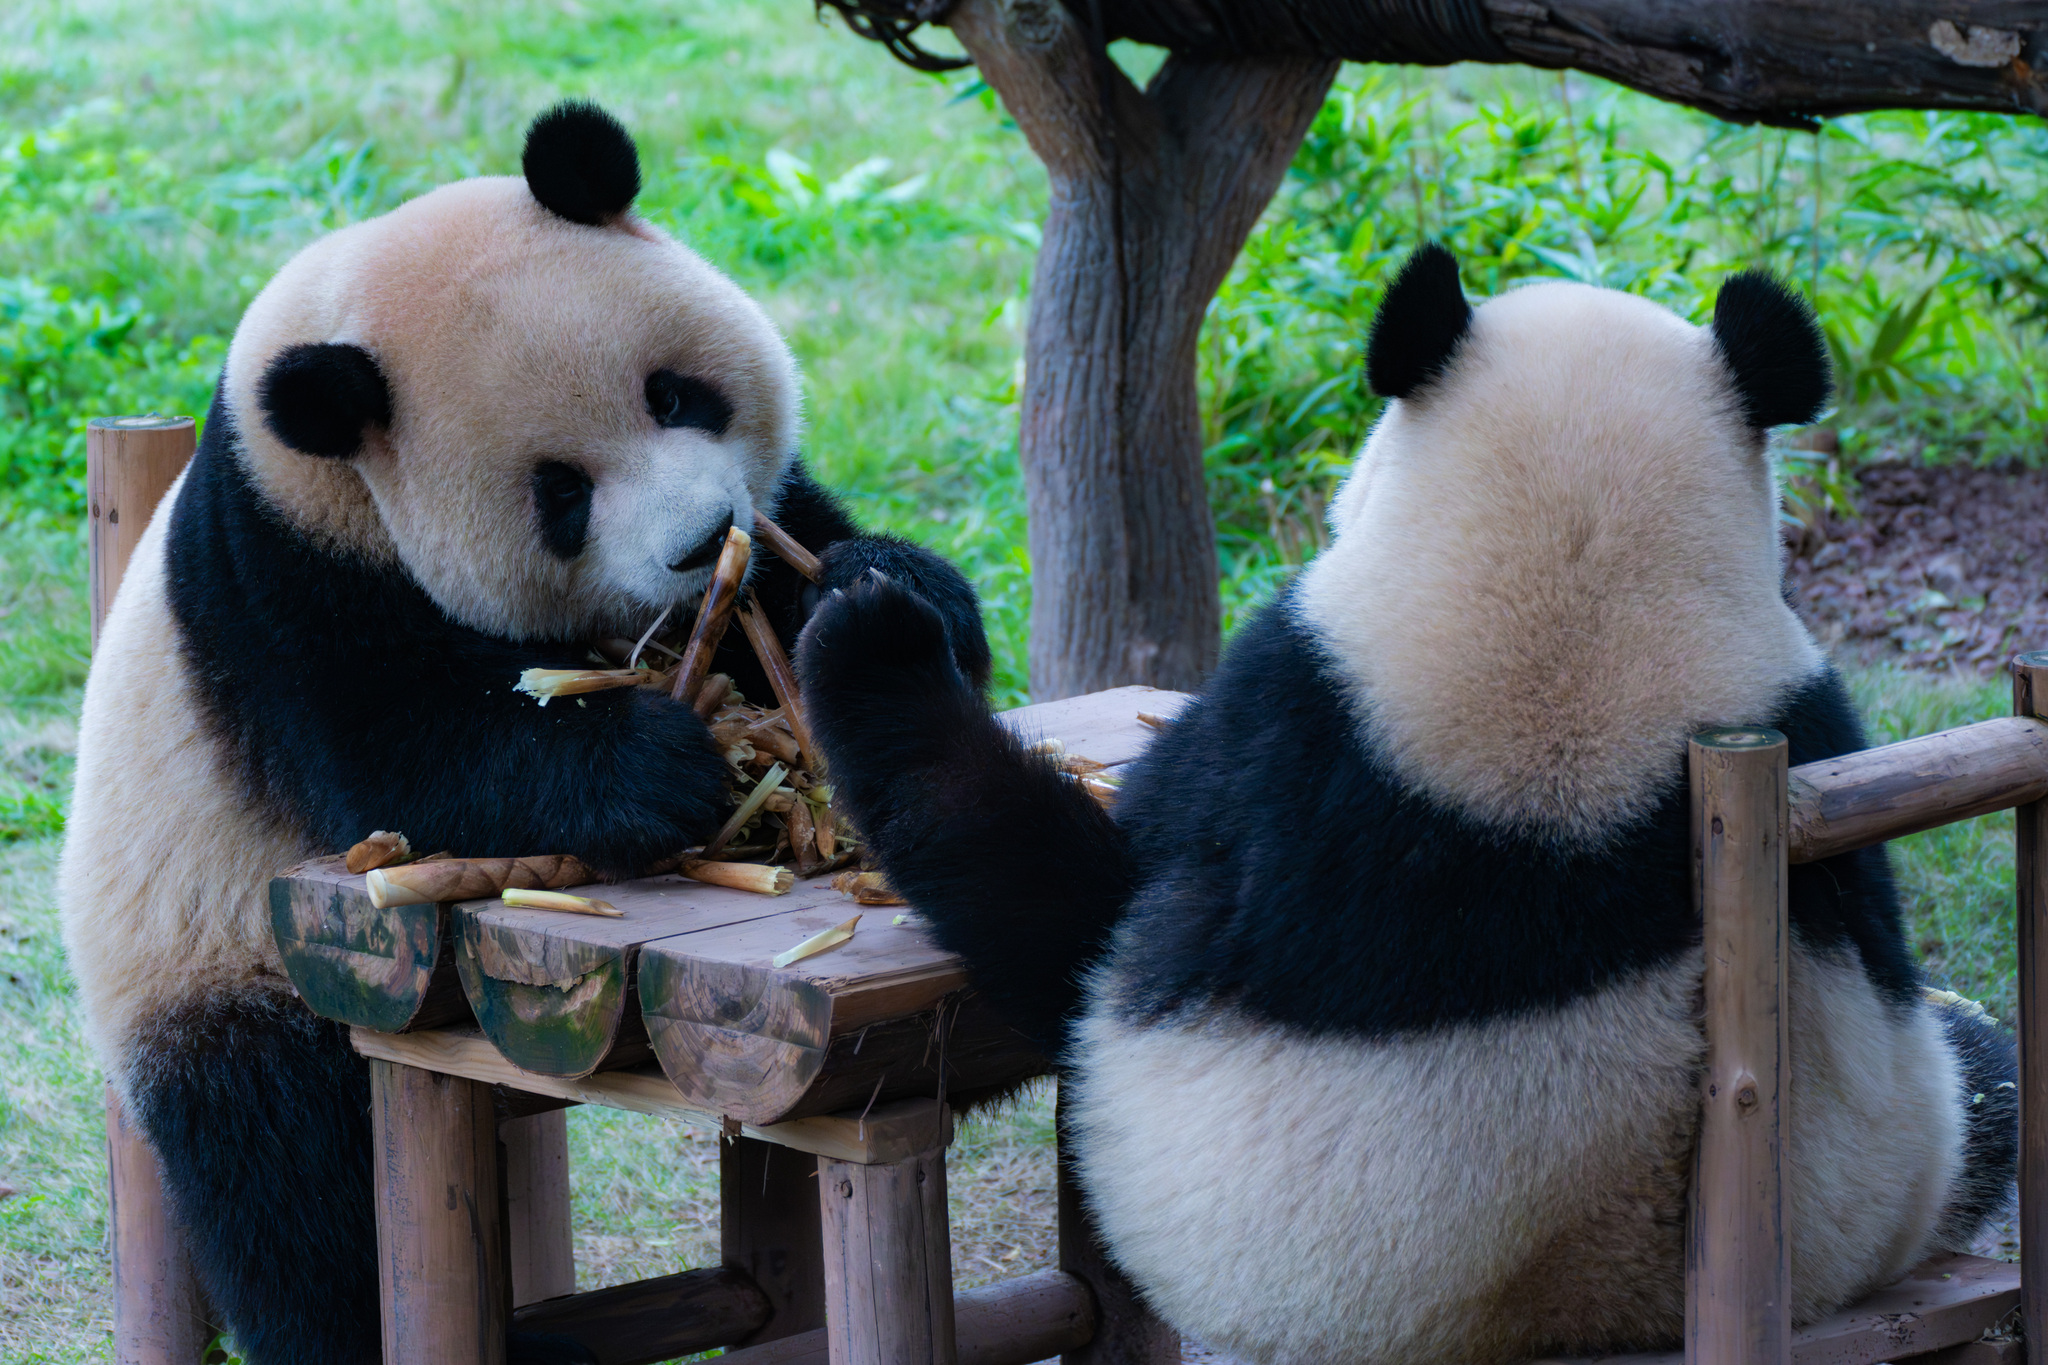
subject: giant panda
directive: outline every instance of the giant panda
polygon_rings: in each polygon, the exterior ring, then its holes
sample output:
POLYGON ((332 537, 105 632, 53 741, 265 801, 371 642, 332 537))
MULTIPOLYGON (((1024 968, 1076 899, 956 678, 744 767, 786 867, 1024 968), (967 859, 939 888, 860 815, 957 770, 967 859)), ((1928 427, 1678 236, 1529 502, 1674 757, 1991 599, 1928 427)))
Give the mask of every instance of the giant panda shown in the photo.
MULTIPOLYGON (((84 702, 75 793, 60 878, 65 937, 98 1057, 156 1151, 203 1286, 251 1365, 364 1365, 380 1358, 367 1073, 338 1026, 309 1015, 285 981, 272 941, 265 887, 279 869, 386 828, 468 856, 567 852, 618 878, 706 837, 726 814, 724 764, 692 709, 640 688, 542 709, 512 688, 525 667, 587 667, 586 640, 637 636, 666 607, 688 622, 728 527, 764 510, 821 557, 828 589, 874 569, 944 604, 959 668, 985 678, 990 662, 972 587, 938 556, 858 529, 798 461, 799 379, 791 354, 763 311, 717 270, 631 211, 640 180, 633 141, 603 110, 573 102, 545 113, 527 131, 523 177, 465 179, 314 243, 286 264, 249 307, 234 336, 197 455, 147 528, 100 639, 84 702)), ((758 554, 751 581, 782 638, 792 641, 820 591, 770 555, 758 554)), ((758 697, 770 688, 735 631, 714 665, 758 697)), ((514 1340, 514 1360, 587 1360, 574 1343, 514 1340)))
MULTIPOLYGON (((905 583, 862 582, 821 607, 798 653, 812 721, 840 792, 894 884, 1013 1022, 1058 1057, 1078 1174, 1108 1249, 1166 1319, 1214 1347, 1256 1362, 1494 1365, 1521 1357, 1675 1347, 1681 1334, 1687 1181, 1700 1107, 1702 935, 1689 897, 1686 737, 1716 723, 1784 730, 1795 765, 1864 746, 1844 684, 1783 599, 1767 427, 1812 419, 1829 392, 1825 348, 1808 306, 1764 274, 1731 277, 1705 329, 1635 296, 1566 282, 1531 284, 1470 308, 1450 252, 1426 247, 1390 285, 1368 340, 1368 379, 1389 401, 1333 506, 1334 542, 1233 640, 1217 673, 1131 770, 1110 817, 996 723, 947 648, 946 615, 905 583)), ((1882 848, 1791 869, 1789 1175, 1795 1321, 1808 1322, 1894 1278, 1936 1249, 1963 1247, 2008 1197, 2017 1157, 2014 1053, 1981 1010, 1924 993, 1882 848)))

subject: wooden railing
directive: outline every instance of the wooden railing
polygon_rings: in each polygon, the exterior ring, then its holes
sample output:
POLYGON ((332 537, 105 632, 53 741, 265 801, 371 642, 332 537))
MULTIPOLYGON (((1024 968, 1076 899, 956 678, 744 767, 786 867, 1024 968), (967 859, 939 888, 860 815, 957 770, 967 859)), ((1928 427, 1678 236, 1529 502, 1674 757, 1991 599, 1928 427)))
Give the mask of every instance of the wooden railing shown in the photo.
POLYGON ((1783 1133, 1787 1081, 1787 868, 1993 811, 2017 807, 2017 893, 2021 1118, 2020 1197, 2021 1307, 2028 1365, 2048 1365, 2048 1006, 2035 1007, 2048 972, 2048 942, 2039 931, 2048 892, 2048 650, 2014 658, 2014 715, 1788 769, 1784 736, 1762 728, 1714 730, 1695 736, 1689 748, 1695 892, 1706 945, 1704 990, 1707 1064, 1687 1242, 1686 1365, 1790 1365, 1793 1355, 1783 1133))

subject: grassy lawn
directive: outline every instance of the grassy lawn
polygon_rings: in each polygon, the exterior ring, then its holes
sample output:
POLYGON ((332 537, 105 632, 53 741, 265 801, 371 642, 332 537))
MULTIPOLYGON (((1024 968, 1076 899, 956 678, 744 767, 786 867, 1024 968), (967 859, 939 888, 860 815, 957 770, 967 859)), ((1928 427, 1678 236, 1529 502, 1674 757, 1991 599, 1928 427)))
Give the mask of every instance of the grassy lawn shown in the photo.
MULTIPOLYGON (((1041 169, 972 72, 939 79, 907 71, 796 0, 321 0, 317 3, 14 0, 0 12, 0 1182, 17 1192, 0 1200, 0 1363, 106 1359, 109 1299, 99 1077, 83 1048, 50 900, 88 648, 79 503, 84 418, 99 412, 203 412, 236 317, 275 266, 315 236, 460 175, 513 172, 525 122, 561 96, 598 98, 639 137, 647 185, 639 205, 765 301, 807 370, 807 458, 868 523, 915 537, 959 561, 984 594, 1003 704, 1021 703, 1028 578, 1015 433, 1031 261, 1048 194, 1041 169)), ((1359 340, 1386 264, 1424 234, 1453 240, 1478 291, 1544 272, 1620 284, 1697 314, 1727 268, 1768 261, 1819 291, 1848 389, 1843 449, 2038 458, 2040 337, 1985 299, 2022 300, 2043 198, 2039 131, 1973 118, 1839 120, 1810 144, 1779 130, 1732 129, 1576 78, 1462 68, 1438 75, 1349 69, 1204 331, 1202 381, 1228 607, 1260 600, 1320 543, 1320 510, 1377 406, 1357 381, 1359 340), (1824 242, 1799 198, 1825 160, 1833 232, 1824 242)), ((571 1110, 579 1278, 589 1287, 715 1260, 717 1169, 711 1134, 628 1115, 571 1110)), ((1894 846, 1920 949, 1934 979, 2012 1014, 2011 819, 1994 816, 1894 846)), ((1039 1267, 1051 1259, 1050 1094, 965 1130, 952 1169, 957 1279, 969 1285, 1039 1267)), ((1880 741, 2005 713, 2004 687, 1863 672, 1853 682, 1880 741)))

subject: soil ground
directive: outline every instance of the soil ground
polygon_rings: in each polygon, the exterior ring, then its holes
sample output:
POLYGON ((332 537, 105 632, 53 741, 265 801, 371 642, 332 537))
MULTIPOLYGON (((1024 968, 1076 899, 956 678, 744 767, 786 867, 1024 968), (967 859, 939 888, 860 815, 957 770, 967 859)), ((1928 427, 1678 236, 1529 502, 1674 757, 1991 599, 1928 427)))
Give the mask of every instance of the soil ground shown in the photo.
POLYGON ((1916 669, 1987 675, 2001 671, 2013 652, 2048 648, 2048 469, 1982 468, 1885 463, 1866 467, 1858 473, 1855 517, 1827 513, 1793 530, 1788 585, 1793 601, 1821 640, 1839 658, 1868 664, 1893 663, 1916 669))

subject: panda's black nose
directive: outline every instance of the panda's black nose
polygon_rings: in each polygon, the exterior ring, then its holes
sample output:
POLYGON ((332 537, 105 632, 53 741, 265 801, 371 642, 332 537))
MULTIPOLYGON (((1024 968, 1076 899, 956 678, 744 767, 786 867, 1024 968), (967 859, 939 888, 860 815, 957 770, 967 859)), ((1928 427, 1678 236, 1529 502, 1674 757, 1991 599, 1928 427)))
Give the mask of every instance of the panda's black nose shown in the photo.
POLYGON ((720 552, 728 531, 734 523, 729 511, 723 522, 707 535, 697 546, 676 562, 668 566, 674 572, 687 572, 711 565, 720 552))

